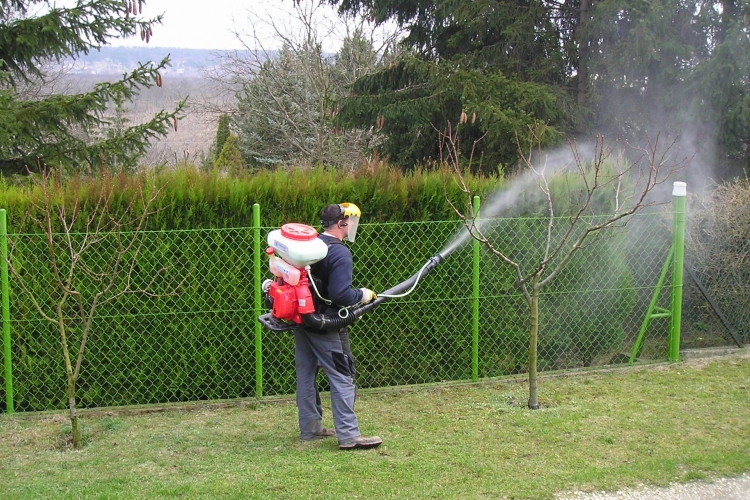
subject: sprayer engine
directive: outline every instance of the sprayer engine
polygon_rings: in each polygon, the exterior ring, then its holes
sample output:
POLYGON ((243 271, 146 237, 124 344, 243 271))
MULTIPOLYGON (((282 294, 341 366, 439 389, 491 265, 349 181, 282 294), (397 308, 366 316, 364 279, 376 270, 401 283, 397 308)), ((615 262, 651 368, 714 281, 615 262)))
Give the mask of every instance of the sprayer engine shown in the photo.
POLYGON ((267 239, 269 246, 266 251, 269 257, 269 269, 275 278, 268 289, 267 301, 273 318, 296 324, 302 324, 302 315, 314 313, 315 309, 312 294, 309 287, 310 281, 308 270, 310 265, 324 258, 327 254, 327 245, 317 237, 317 232, 313 227, 297 223, 287 223, 277 230, 270 232, 267 239))

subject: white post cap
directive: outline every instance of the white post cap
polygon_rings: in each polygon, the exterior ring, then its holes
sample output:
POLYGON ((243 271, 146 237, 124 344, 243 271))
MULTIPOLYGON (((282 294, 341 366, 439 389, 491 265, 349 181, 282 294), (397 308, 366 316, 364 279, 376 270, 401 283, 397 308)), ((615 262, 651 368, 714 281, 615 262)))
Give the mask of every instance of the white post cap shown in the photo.
POLYGON ((672 195, 675 196, 685 197, 686 195, 686 182, 676 181, 673 184, 673 190, 672 195))

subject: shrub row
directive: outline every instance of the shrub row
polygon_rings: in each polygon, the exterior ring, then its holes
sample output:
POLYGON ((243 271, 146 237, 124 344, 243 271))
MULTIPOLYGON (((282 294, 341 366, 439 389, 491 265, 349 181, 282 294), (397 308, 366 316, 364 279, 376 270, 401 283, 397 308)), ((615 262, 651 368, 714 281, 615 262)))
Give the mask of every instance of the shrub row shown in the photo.
MULTIPOLYGON (((405 174, 382 163, 353 172, 321 168, 302 170, 267 170, 230 177, 217 172, 205 172, 191 166, 154 171, 136 176, 119 175, 90 179, 75 177, 55 188, 54 199, 80 200, 83 217, 95 205, 102 181, 115 184, 112 212, 122 211, 138 188, 143 186, 147 196, 155 190, 159 192, 152 208, 156 211, 149 219, 148 229, 155 230, 247 227, 252 225, 252 205, 258 202, 263 212, 262 226, 274 227, 291 220, 318 226, 318 213, 328 203, 353 202, 363 210, 363 222, 398 222, 457 219, 454 211, 446 201, 446 196, 463 207, 466 199, 450 169, 416 170, 405 174)), ((38 209, 31 202, 40 193, 30 178, 25 185, 3 183, 0 187, 0 206, 8 211, 11 230, 17 232, 34 231, 26 215, 38 215, 38 209)), ((465 172, 464 180, 474 194, 483 196, 502 185, 502 179, 491 177, 477 177, 465 172)))

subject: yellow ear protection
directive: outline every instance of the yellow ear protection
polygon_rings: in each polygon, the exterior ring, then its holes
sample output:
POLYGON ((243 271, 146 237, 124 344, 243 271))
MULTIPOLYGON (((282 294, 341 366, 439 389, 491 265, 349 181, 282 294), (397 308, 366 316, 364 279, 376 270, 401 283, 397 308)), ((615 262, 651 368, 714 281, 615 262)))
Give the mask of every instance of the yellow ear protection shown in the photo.
POLYGON ((349 224, 345 222, 345 218, 349 216, 347 215, 346 214, 346 209, 343 205, 339 205, 340 211, 340 219, 337 224, 341 227, 345 227, 349 224))

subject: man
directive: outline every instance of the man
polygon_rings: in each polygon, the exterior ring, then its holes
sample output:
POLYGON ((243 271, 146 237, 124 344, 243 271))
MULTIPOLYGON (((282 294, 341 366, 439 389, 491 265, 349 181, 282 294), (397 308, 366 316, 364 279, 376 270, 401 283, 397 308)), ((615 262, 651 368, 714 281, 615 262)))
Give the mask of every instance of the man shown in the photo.
MULTIPOLYGON (((302 326, 295 329, 295 358, 297 382, 297 402, 301 440, 311 440, 334 436, 338 438, 339 448, 345 450, 375 448, 383 442, 380 437, 365 437, 361 436, 354 408, 356 388, 354 382, 354 364, 346 328, 333 330, 316 330, 302 326), (322 408, 316 384, 316 377, 319 367, 323 368, 329 380, 332 412, 335 430, 322 427, 322 408)), ((343 244, 343 240, 354 241, 361 212, 356 205, 349 203, 329 205, 322 210, 320 218, 324 231, 318 237, 328 245, 327 257, 311 266, 311 275, 321 281, 318 290, 323 298, 320 302, 320 312, 336 315, 341 308, 370 302, 377 297, 372 290, 352 287, 353 260, 350 250, 343 244)))

